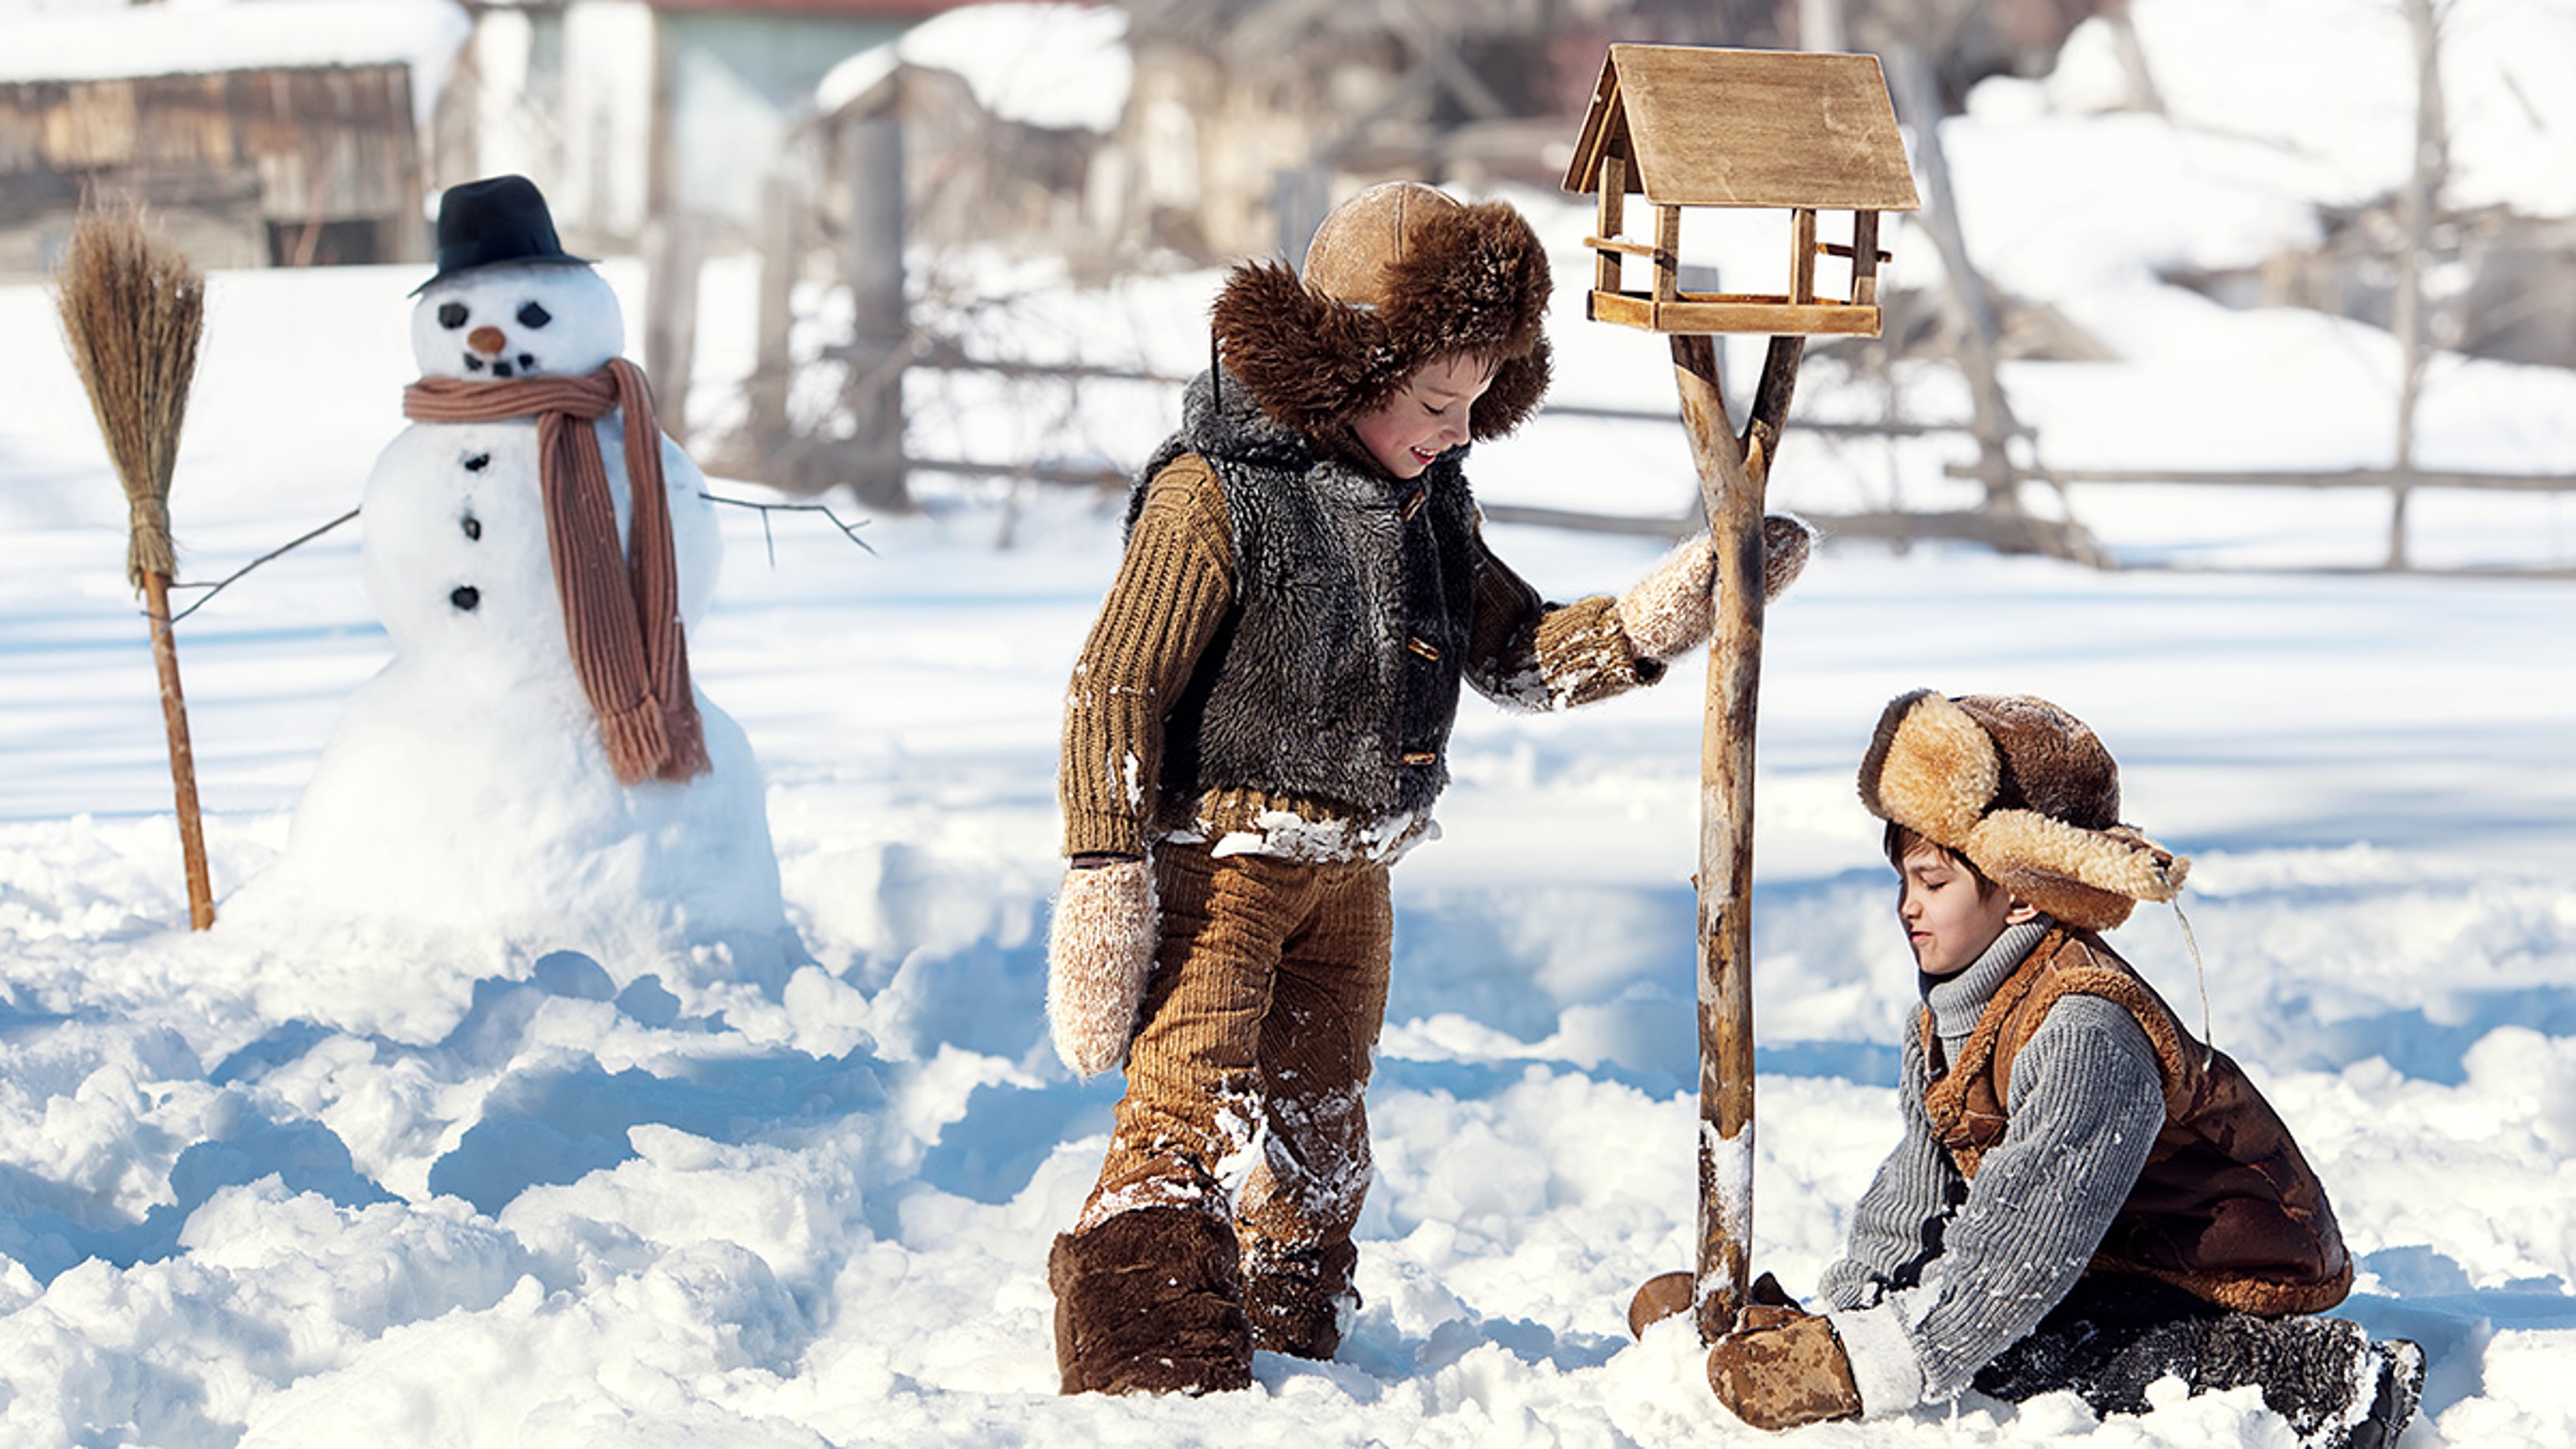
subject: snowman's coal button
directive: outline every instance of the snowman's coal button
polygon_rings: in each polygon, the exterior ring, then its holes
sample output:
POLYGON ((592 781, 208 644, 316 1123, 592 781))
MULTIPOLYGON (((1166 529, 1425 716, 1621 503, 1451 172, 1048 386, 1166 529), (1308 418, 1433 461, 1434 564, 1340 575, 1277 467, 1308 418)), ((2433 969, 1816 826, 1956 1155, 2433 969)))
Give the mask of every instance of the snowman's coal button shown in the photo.
POLYGON ((479 603, 479 589, 470 585, 456 587, 451 593, 450 600, 453 606, 461 611, 473 611, 479 603))
POLYGON ((480 472, 491 463, 491 453, 485 452, 475 454, 462 459, 462 465, 468 472, 480 472))
POLYGON ((480 519, 469 513, 461 519, 461 527, 464 534, 469 540, 479 541, 482 531, 480 519))

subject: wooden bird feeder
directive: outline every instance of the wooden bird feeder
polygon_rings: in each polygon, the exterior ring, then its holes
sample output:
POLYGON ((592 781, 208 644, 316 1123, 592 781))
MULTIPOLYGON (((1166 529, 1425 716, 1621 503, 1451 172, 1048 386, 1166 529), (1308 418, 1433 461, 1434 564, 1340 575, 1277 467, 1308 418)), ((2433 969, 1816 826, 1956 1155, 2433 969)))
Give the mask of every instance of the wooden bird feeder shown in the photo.
POLYGON ((1618 44, 1610 47, 1564 186, 1597 196, 1596 265, 1586 309, 1593 319, 1667 334, 1718 567, 1703 738, 1698 885, 1698 993, 1700 1046, 1699 1247, 1697 1271, 1666 1273, 1643 1286, 1631 1306, 1631 1327, 1688 1311, 1707 1340, 1729 1331, 1748 1293, 1752 1205, 1753 1061, 1750 978, 1754 744, 1761 652, 1764 491, 1808 335, 1878 335, 1878 216, 1919 206, 1881 68, 1874 56, 1618 44), (1783 208, 1789 215, 1790 289, 1781 296, 1684 292, 1678 282, 1682 212, 1689 207, 1783 208), (1745 429, 1735 431, 1722 398, 1715 334, 1770 333, 1770 345, 1745 429), (1625 198, 1635 193, 1655 209, 1653 242, 1624 240, 1625 198), (1850 293, 1837 299, 1817 293, 1818 255, 1849 260, 1850 293), (1823 210, 1853 213, 1849 244, 1820 243, 1817 218, 1823 210), (1623 266, 1631 256, 1651 263, 1651 286, 1636 292, 1623 286, 1623 266))
POLYGON ((1611 45, 1563 186, 1597 198, 1595 274, 1586 309, 1593 319, 1673 334, 1879 335, 1882 319, 1876 296, 1879 213, 1915 210, 1919 203, 1879 63, 1874 56, 1616 44, 1611 45), (1762 208, 1789 212, 1790 291, 1776 295, 1683 292, 1678 283, 1682 212, 1689 207, 1762 208), (1846 299, 1818 295, 1817 256, 1848 259, 1851 285, 1846 299), (1625 199, 1640 194, 1655 214, 1652 243, 1624 239, 1625 199), (1818 241, 1819 212, 1848 211, 1853 217, 1849 244, 1818 241), (1623 287, 1623 263, 1631 256, 1651 263, 1651 285, 1641 292, 1623 287))

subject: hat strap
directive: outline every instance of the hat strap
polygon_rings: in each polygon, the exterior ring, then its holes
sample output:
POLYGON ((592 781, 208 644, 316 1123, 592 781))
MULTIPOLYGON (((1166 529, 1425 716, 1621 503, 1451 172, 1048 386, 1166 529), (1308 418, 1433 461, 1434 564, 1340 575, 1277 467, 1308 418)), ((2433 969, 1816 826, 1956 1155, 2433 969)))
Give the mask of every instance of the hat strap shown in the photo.
POLYGON ((2168 901, 2180 925, 2185 943, 2193 964, 2203 1012, 2203 1027, 2202 1040, 2205 1052, 2204 1071, 2213 1062, 2216 1054, 2211 1008, 2204 963, 2191 927, 2178 895, 2168 901))

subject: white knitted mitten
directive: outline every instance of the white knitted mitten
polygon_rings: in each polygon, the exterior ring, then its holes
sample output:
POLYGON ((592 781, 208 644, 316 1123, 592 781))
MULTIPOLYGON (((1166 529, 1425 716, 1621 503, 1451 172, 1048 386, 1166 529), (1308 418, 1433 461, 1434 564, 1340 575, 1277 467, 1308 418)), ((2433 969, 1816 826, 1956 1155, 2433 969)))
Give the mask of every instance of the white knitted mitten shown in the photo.
MULTIPOLYGON (((1710 538, 1704 534, 1680 544, 1617 600, 1616 611, 1638 656, 1666 660, 1705 642, 1711 627, 1711 598, 1715 581, 1715 560, 1710 538)), ((1775 601, 1805 568, 1815 534, 1811 526, 1793 514, 1766 515, 1762 527, 1764 547, 1763 587, 1765 603, 1775 601)))
POLYGON ((1054 907, 1048 942, 1049 975, 1047 1007, 1054 1044, 1065 1065, 1084 1078, 1119 1065, 1131 1040, 1158 943, 1158 904, 1149 868, 1144 861, 1126 860, 1068 870, 1054 907))
POLYGON ((1800 516, 1788 513, 1775 513, 1764 516, 1762 527, 1764 545, 1763 590, 1765 604, 1775 602, 1800 575, 1807 563, 1817 534, 1815 528, 1800 516))
POLYGON ((1679 544, 1616 600, 1616 609, 1631 646, 1640 658, 1666 659, 1684 652, 1707 639, 1711 626, 1711 596, 1715 573, 1715 559, 1709 535, 1703 534, 1679 544))

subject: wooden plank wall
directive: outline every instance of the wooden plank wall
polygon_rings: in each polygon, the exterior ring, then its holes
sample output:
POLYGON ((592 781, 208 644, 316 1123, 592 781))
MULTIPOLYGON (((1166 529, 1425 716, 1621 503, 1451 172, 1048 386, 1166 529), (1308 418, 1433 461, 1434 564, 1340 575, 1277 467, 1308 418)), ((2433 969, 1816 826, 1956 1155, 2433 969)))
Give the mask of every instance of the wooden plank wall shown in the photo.
POLYGON ((135 199, 159 210, 200 212, 199 224, 257 231, 241 239, 266 259, 266 226, 303 227, 329 222, 373 222, 380 260, 417 260, 421 257, 422 167, 407 68, 395 64, 352 67, 237 71, 213 74, 0 84, 0 227, 24 226, 61 207, 76 206, 84 189, 135 199))

